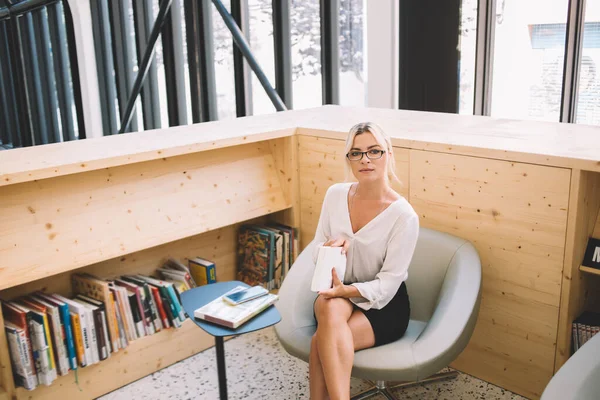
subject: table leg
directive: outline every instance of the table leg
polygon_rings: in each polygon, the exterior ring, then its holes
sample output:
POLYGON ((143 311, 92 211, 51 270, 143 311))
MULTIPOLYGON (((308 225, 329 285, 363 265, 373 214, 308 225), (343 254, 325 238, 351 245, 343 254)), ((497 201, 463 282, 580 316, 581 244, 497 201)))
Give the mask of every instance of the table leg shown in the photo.
POLYGON ((227 400, 227 382, 225 364, 224 346, 224 342, 223 337, 216 337, 215 336, 217 365, 219 382, 219 391, 221 400, 227 400))

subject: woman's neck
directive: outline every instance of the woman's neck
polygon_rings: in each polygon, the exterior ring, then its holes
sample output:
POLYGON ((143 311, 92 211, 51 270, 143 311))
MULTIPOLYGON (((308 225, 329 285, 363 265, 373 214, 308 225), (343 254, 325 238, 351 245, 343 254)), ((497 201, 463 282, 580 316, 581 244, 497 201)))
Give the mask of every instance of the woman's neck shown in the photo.
POLYGON ((389 191, 390 187, 388 183, 384 181, 370 181, 368 182, 359 182, 355 193, 361 198, 367 200, 379 200, 385 197, 389 191))

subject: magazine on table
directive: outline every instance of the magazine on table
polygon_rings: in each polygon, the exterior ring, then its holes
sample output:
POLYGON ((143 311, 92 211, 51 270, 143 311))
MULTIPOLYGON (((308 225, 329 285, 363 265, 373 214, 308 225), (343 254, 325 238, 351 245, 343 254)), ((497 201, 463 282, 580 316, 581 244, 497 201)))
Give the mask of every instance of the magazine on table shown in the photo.
POLYGON ((200 319, 230 328, 235 329, 243 324, 266 309, 278 299, 278 295, 270 293, 252 300, 247 301, 236 305, 232 305, 224 300, 223 297, 230 294, 247 288, 240 285, 229 291, 223 295, 194 311, 194 317, 200 319))

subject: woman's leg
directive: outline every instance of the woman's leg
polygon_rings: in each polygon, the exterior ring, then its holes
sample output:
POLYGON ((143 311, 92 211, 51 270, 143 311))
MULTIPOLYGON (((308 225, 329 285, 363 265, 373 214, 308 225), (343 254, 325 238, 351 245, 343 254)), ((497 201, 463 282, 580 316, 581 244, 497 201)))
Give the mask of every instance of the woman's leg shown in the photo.
POLYGON ((328 394, 332 400, 347 400, 350 396, 350 377, 354 355, 354 338, 348 323, 353 311, 352 303, 348 299, 338 298, 326 299, 319 297, 315 303, 315 307, 318 324, 316 335, 316 346, 328 394))
POLYGON ((317 336, 316 334, 312 336, 309 363, 310 398, 312 400, 322 400, 329 399, 321 362, 318 351, 317 340, 317 336))

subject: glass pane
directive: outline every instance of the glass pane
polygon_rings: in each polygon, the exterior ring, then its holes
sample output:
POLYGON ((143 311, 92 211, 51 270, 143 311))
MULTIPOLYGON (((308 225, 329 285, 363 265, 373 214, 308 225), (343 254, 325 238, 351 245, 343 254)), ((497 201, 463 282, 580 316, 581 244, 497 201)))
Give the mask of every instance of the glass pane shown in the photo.
MULTIPOLYGON (((248 0, 249 14, 250 46, 253 54, 272 86, 275 87, 274 52, 272 11, 272 4, 271 0, 248 0)), ((255 74, 251 71, 252 102, 253 100, 253 115, 263 114, 276 112, 275 108, 255 74)))
POLYGON ((365 65, 367 60, 366 47, 363 32, 366 32, 366 6, 364 0, 340 0, 340 7, 339 25, 340 67, 340 104, 348 106, 366 106, 366 92, 367 78, 365 65))
MULTIPOLYGON (((231 33, 213 4, 212 9, 212 19, 214 36, 214 48, 215 76, 217 100, 218 116, 219 120, 236 117, 235 80, 234 76, 233 53, 233 39, 231 33)), ((221 1, 230 13, 230 0, 221 1)))
POLYGON ((473 114, 475 69, 477 29, 477 20, 478 14, 477 12, 478 0, 462 0, 461 7, 461 15, 459 33, 459 49, 460 53, 459 64, 459 114, 473 114))
POLYGON ((579 80, 576 123, 600 125, 600 80, 598 76, 598 67, 600 64, 600 0, 587 0, 586 5, 585 23, 583 34, 583 47, 581 65, 579 73, 579 80))
POLYGON ((568 0, 497 0, 493 69, 491 115, 497 117, 559 121, 564 60, 565 40, 568 0))
POLYGON ((321 58, 320 8, 319 0, 291 0, 290 20, 292 51, 293 106, 294 109, 314 107, 322 105, 321 58))

